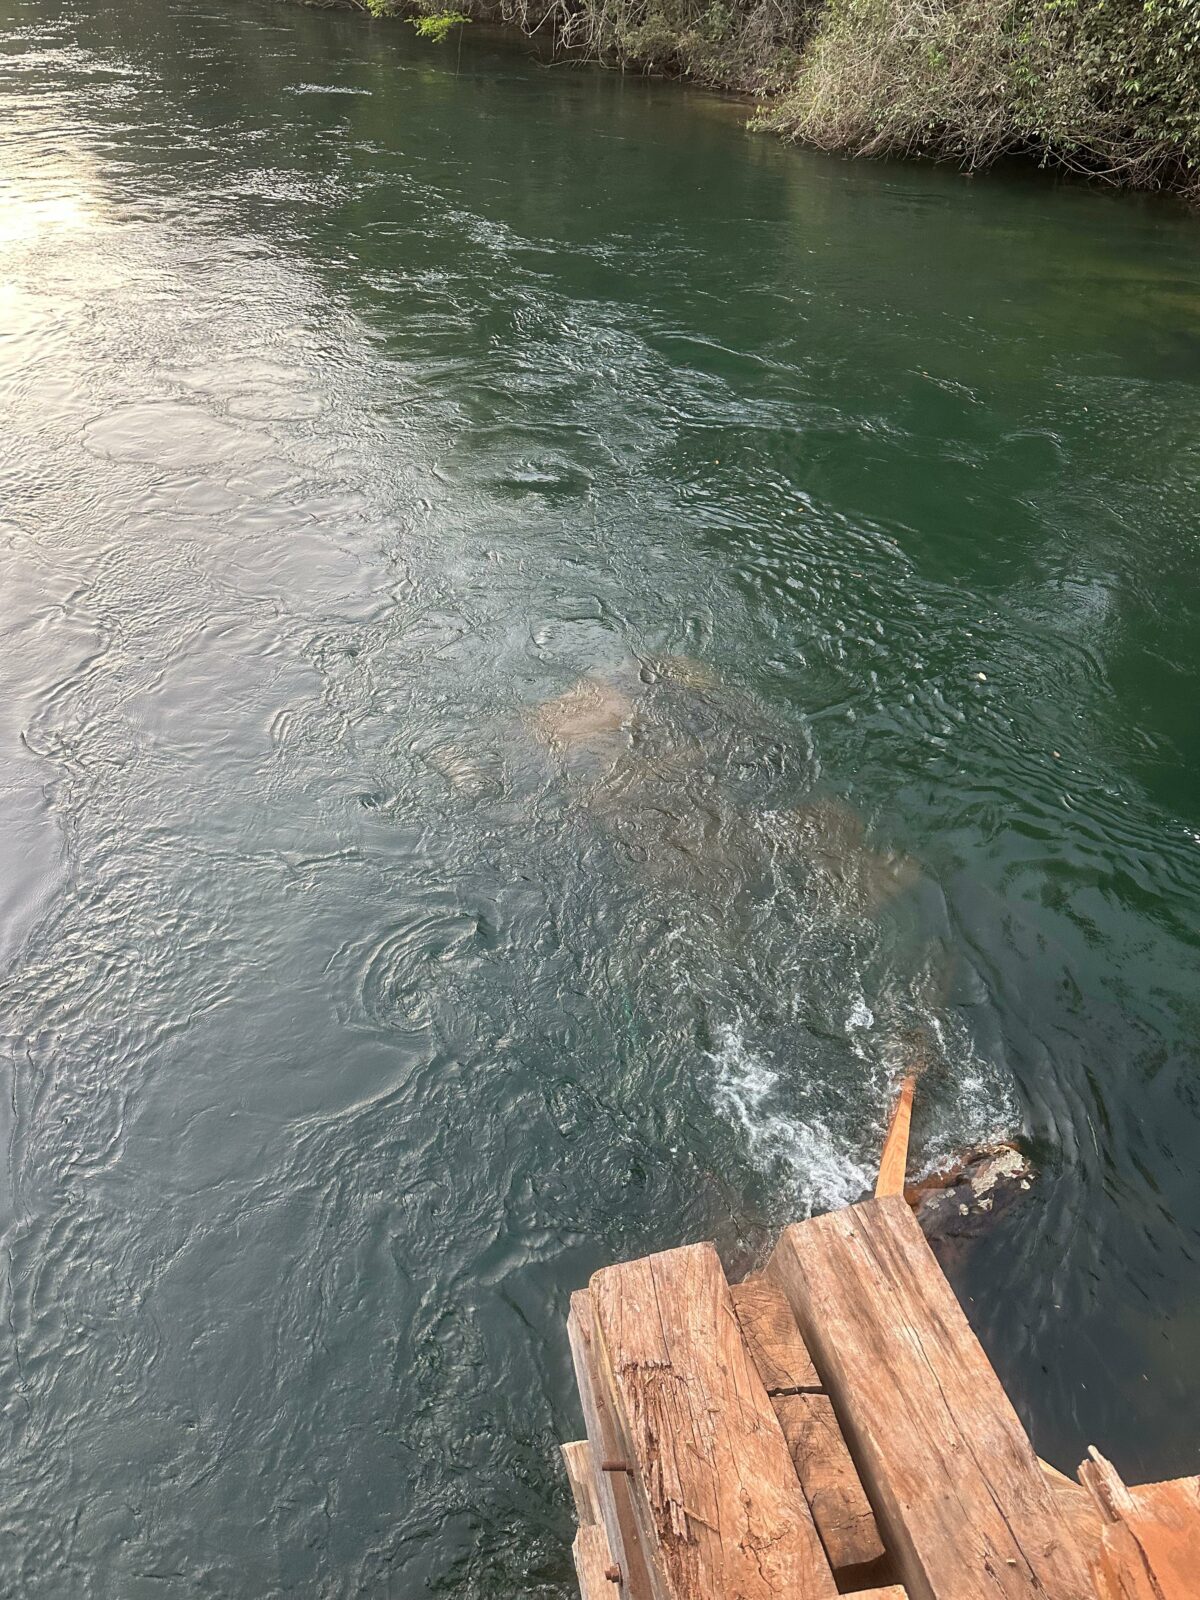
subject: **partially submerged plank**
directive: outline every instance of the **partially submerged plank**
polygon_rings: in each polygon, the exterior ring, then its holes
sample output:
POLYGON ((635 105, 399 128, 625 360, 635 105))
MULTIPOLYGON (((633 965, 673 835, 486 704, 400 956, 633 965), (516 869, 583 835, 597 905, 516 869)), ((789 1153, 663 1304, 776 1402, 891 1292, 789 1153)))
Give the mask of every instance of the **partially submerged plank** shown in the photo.
POLYGON ((763 1274, 752 1274, 742 1282, 731 1286, 730 1292, 743 1336, 768 1394, 772 1396, 821 1389, 821 1384, 790 1307, 780 1288, 763 1274))
POLYGON ((603 1526, 599 1524, 590 1524, 579 1528, 572 1546, 572 1554, 580 1589, 581 1600, 614 1600, 620 1591, 608 1576, 612 1560, 603 1526))
POLYGON ((1098 1574, 1100 1592, 1113 1600, 1191 1600, 1200 1590, 1200 1479, 1191 1477, 1127 1488, 1110 1462, 1093 1448, 1079 1470, 1080 1482, 1092 1494, 1104 1520, 1098 1574))
POLYGON ((911 1125, 912 1106, 916 1082, 916 1074, 909 1074, 903 1079, 893 1108, 883 1149, 875 1191, 876 1198, 902 1195, 904 1190, 911 1125))
POLYGON ((598 1523, 602 1520, 597 1491, 595 1463, 590 1444, 586 1440, 563 1444, 560 1448, 575 1505, 577 1524, 581 1527, 598 1523))
POLYGON ((769 1273, 784 1288, 832 1402, 899 1575, 912 1600, 1076 1600, 1092 1594, 1084 1562, 1055 1503, 1028 1438, 902 1196, 872 1200, 787 1228, 770 1262, 769 1273))
POLYGON ((849 1570, 874 1568, 885 1560, 885 1552, 872 1511, 837 1422, 831 1402, 826 1394, 804 1393, 776 1397, 775 1410, 788 1445, 799 1481, 829 1562, 843 1587, 849 1570))
POLYGON ((620 1600, 666 1600, 652 1557, 648 1554, 642 1540, 633 1501, 632 1479, 622 1468, 630 1465, 617 1420, 613 1415, 609 1390, 601 1378, 591 1296, 587 1290, 572 1293, 568 1321, 568 1336, 589 1443, 597 1470, 594 1483, 611 1557, 622 1573, 620 1600))
POLYGON ((836 1589, 772 1405, 742 1337, 730 1292, 713 1246, 699 1244, 601 1271, 592 1278, 591 1295, 604 1374, 613 1389, 616 1413, 635 1464, 635 1501, 642 1526, 653 1533, 666 1592, 675 1600, 833 1600, 836 1589))

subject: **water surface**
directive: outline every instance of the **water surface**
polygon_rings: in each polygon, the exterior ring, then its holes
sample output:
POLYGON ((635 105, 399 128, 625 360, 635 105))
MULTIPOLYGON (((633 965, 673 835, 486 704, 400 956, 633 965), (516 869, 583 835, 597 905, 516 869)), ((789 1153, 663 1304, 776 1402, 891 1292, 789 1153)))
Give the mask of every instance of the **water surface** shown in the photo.
POLYGON ((740 1271, 786 1219, 857 1196, 871 1169, 896 1069, 914 1027, 937 1046, 914 1128, 918 1162, 993 1131, 1032 1140, 1043 1177, 959 1274, 959 1291, 1045 1456, 1069 1469, 1094 1440, 1134 1479, 1197 1471, 1200 753, 1196 490, 1200 472, 1200 231, 1183 211, 1011 173, 972 183, 936 168, 844 164, 746 135, 735 107, 670 86, 545 66, 479 32, 439 49, 356 16, 254 4, 4 2, 0 17, 0 948, 3 994, 0 1594, 44 1598, 570 1595, 569 1516, 555 1445, 580 1431, 563 1332, 568 1293, 608 1260, 709 1236, 740 1271), (564 745, 562 712, 537 711, 587 676, 632 707, 626 726, 564 745))

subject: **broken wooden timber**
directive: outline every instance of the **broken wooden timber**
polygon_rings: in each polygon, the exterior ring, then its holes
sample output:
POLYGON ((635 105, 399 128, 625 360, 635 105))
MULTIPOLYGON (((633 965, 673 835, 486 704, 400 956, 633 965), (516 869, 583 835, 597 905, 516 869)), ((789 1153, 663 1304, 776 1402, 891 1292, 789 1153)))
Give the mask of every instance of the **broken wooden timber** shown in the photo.
POLYGON ((1079 1469, 1080 1481, 1091 1494, 1103 1518, 1099 1550, 1093 1562, 1093 1573, 1100 1600, 1192 1600, 1200 1590, 1200 1478, 1190 1477, 1128 1488, 1107 1460, 1093 1447, 1079 1469))
POLYGON ((785 1295, 774 1281, 759 1273, 731 1286, 731 1295, 747 1347, 771 1400, 786 1440, 798 1478, 839 1589, 860 1588, 860 1581, 880 1580, 885 1574, 885 1552, 872 1511, 819 1378, 785 1295))
POLYGON ((568 1321, 568 1336, 583 1413, 595 1468, 594 1485, 611 1557, 621 1575, 620 1600, 665 1600, 664 1591, 656 1573, 653 1558, 647 1554, 637 1520, 629 1474, 610 1470, 625 1448, 612 1407, 609 1391, 601 1376, 591 1296, 587 1290, 572 1293, 568 1321))
POLYGON ((802 1489, 830 1565, 841 1588, 858 1588, 860 1581, 878 1580, 885 1575, 886 1555, 876 1521, 841 1432, 829 1396, 820 1392, 781 1395, 773 1402, 802 1489))
POLYGON ((903 1079, 893 1108, 883 1149, 875 1191, 876 1198, 903 1194, 904 1190, 911 1125, 912 1107, 916 1083, 916 1073, 911 1073, 903 1079))
POLYGON ((567 1443, 561 1446, 561 1452, 576 1509, 576 1519, 579 1526, 598 1524, 602 1522, 596 1478, 596 1468, 590 1444, 585 1440, 567 1443))
POLYGON ((579 1526, 572 1547, 572 1554, 579 1585, 581 1600, 614 1600, 621 1591, 613 1586, 620 1581, 614 1575, 618 1570, 613 1564, 604 1528, 599 1524, 579 1526))
POLYGON ((784 1290, 833 1404, 896 1568, 911 1600, 1083 1600, 1094 1592, 1070 1530, 1056 1506, 1031 1444, 904 1199, 898 1195, 865 1202, 785 1229, 767 1271, 784 1290))
POLYGON ((600 1363, 624 1445, 636 1470, 629 1476, 639 1528, 656 1554, 656 1569, 669 1600, 782 1600, 832 1600, 837 1592, 774 1410, 742 1337, 732 1297, 713 1246, 705 1243, 599 1271, 591 1280, 591 1294, 600 1363))
POLYGON ((821 1383, 787 1300, 778 1286, 759 1272, 730 1287, 730 1291, 738 1322, 752 1358, 768 1394, 774 1396, 821 1389, 821 1383))
POLYGON ((1070 1529, 1078 1550, 1089 1556, 1100 1547, 1104 1519, 1090 1493, 1077 1481, 1068 1477, 1040 1457, 1039 1464, 1056 1506, 1070 1529))

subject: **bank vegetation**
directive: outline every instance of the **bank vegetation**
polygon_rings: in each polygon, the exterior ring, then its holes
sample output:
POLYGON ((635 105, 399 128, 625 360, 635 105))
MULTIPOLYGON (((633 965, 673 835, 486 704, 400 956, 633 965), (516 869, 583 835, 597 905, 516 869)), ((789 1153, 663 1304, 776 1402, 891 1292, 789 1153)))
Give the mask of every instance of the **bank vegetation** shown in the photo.
MULTIPOLYGON (((463 14, 503 20, 551 40, 555 51, 640 70, 675 74, 755 96, 757 125, 824 148, 859 155, 928 155, 978 169, 1014 153, 1126 186, 1175 190, 1200 201, 1200 0, 457 0, 463 14)), ((394 7, 428 17, 447 13, 440 0, 360 0, 377 14, 394 7)))

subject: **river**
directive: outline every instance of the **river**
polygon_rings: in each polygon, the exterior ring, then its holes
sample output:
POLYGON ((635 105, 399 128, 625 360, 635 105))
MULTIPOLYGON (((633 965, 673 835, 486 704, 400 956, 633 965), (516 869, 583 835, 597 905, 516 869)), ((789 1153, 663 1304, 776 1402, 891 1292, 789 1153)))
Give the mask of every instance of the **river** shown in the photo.
POLYGON ((0 0, 0 953, 3 993, 0 1593, 22 1600, 570 1595, 570 1513, 555 1446, 580 1431, 564 1333, 568 1294, 606 1261, 705 1237, 740 1271, 783 1223, 862 1192, 909 1039, 931 1044, 913 1135, 917 1165, 989 1133, 1027 1138, 1041 1173, 956 1273, 956 1286, 1044 1456, 1070 1470, 1093 1440, 1134 1480, 1196 1471, 1200 1257, 1197 911, 1200 906, 1200 225, 1181 209, 1011 171, 976 180, 918 164, 847 164, 746 133, 740 107, 672 85, 547 65, 478 28, 435 48, 400 24, 253 2, 0 0))

